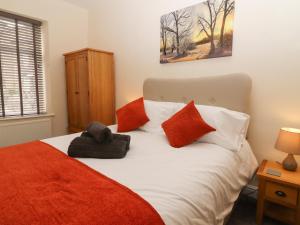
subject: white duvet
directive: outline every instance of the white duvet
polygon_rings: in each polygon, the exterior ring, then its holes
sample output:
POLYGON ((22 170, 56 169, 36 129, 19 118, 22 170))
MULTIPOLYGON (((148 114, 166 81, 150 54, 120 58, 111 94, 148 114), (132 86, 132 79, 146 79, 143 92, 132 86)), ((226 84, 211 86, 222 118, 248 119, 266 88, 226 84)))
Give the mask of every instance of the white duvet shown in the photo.
MULTIPOLYGON (((161 134, 148 133, 143 131, 134 131, 128 133, 131 137, 130 149, 127 155, 124 159, 78 159, 83 163, 109 177, 128 187, 149 202, 157 211, 167 225, 219 225, 223 224, 225 218, 230 212, 243 186, 246 185, 257 167, 257 162, 246 139, 240 152, 234 152, 214 144, 196 143, 190 145, 179 149, 172 148, 168 143, 165 136, 161 134)), ((68 146, 73 138, 80 135, 80 133, 69 135, 46 139, 43 141, 66 153, 68 146)), ((116 126, 111 126, 112 131, 115 132, 116 126)))

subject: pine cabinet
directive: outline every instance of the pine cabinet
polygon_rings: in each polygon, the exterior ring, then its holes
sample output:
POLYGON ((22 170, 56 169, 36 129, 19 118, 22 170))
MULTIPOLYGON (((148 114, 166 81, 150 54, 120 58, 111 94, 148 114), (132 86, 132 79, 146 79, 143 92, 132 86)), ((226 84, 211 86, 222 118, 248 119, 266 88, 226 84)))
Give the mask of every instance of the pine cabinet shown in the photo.
POLYGON ((94 49, 87 48, 84 49, 64 54, 65 58, 66 81, 68 112, 68 126, 69 132, 78 132, 84 130, 88 123, 95 121, 108 125, 114 124, 115 120, 115 86, 113 53, 94 49))

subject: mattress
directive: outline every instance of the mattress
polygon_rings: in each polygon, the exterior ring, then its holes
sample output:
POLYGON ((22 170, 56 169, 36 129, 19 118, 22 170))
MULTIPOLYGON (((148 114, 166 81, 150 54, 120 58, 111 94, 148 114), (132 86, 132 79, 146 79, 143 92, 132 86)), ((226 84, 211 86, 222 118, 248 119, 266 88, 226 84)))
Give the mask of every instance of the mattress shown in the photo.
MULTIPOLYGON (((77 159, 97 171, 126 186, 139 195, 153 206, 167 225, 219 225, 223 224, 225 217, 231 212, 233 205, 241 190, 251 178, 258 165, 255 157, 247 141, 244 140, 243 147, 240 151, 236 152, 231 151, 217 145, 205 143, 195 143, 179 149, 175 149, 169 145, 165 136, 161 134, 150 133, 139 130, 125 133, 131 135, 131 142, 130 149, 125 158, 121 159, 77 159)), ((56 137, 43 140, 42 141, 51 145, 63 152, 67 153, 68 146, 72 139, 80 135, 80 133, 56 137)), ((116 126, 110 126, 112 131, 116 132, 116 126)))

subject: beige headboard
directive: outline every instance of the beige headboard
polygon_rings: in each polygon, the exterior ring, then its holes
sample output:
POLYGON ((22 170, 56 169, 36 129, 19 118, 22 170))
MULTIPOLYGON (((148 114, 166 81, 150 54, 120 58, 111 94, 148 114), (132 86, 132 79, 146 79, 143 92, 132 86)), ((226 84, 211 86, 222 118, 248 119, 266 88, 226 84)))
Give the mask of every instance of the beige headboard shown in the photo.
POLYGON ((144 81, 143 92, 144 98, 148 100, 178 102, 189 102, 190 100, 194 100, 196 104, 209 105, 213 105, 227 108, 235 111, 246 112, 248 111, 248 102, 252 83, 250 77, 245 74, 230 74, 226 75, 194 78, 174 79, 170 79, 150 78, 144 81))

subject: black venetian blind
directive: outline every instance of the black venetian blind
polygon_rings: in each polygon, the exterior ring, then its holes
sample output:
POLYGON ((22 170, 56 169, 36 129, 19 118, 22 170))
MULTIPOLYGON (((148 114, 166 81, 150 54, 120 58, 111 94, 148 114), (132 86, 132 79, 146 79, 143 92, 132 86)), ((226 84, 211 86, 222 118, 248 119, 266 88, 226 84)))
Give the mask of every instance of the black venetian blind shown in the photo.
POLYGON ((18 116, 34 114, 46 113, 45 94, 44 79, 42 63, 42 47, 41 22, 12 14, 0 11, 0 117, 11 116, 18 116))

